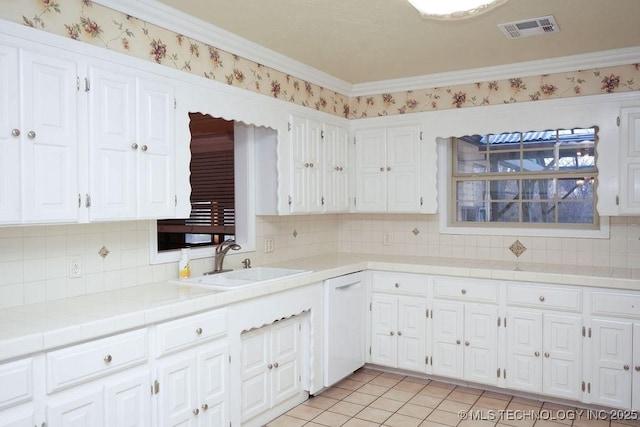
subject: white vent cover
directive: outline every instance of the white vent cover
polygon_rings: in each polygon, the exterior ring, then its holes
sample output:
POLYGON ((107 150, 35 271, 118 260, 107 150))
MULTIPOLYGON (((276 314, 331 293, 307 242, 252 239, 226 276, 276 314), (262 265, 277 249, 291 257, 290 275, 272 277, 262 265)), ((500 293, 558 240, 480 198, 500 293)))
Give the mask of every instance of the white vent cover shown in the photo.
POLYGON ((514 22, 502 24, 498 24, 498 26, 508 39, 514 39, 537 35, 540 35, 550 33, 559 32, 560 30, 553 15, 549 15, 543 17, 514 22))

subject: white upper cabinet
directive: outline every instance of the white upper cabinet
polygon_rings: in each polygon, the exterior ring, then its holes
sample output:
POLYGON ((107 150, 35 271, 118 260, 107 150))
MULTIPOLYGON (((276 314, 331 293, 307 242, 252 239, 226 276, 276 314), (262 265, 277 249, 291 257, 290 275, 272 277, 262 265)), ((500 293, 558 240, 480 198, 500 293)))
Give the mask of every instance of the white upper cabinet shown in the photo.
POLYGON ((640 214, 640 107, 634 107, 632 108, 622 108, 620 116, 620 179, 619 210, 621 214, 637 215, 640 214))
POLYGON ((322 123, 308 118, 291 115, 290 120, 290 165, 291 176, 290 213, 322 213, 322 123))
POLYGON ((348 212, 350 207, 349 176, 350 172, 349 149, 349 142, 348 131, 341 127, 325 124, 323 132, 323 165, 324 169, 323 174, 323 200, 324 212, 348 212))
POLYGON ((78 221, 78 174, 76 166, 78 161, 77 106, 77 67, 75 61, 65 59, 62 55, 50 56, 4 46, 0 50, 0 73, 2 77, 0 96, 0 148, 1 155, 0 186, 0 223, 33 223, 78 221))
POLYGON ((356 196, 355 207, 358 212, 420 213, 421 202, 420 187, 420 125, 407 125, 373 129, 364 129, 356 132, 355 164, 356 162, 356 196))
POLYGON ((91 66, 89 73, 89 104, 90 164, 89 173, 91 203, 90 207, 90 220, 169 218, 175 215, 174 100, 173 86, 161 81, 156 81, 147 76, 142 77, 116 69, 109 65, 91 66))

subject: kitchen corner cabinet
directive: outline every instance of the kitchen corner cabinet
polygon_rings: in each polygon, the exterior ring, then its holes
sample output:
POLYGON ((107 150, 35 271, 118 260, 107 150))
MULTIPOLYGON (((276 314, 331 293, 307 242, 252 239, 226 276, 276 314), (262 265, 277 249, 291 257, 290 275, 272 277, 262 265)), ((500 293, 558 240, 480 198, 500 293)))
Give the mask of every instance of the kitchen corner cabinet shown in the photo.
POLYGON ((59 222, 72 222, 78 220, 78 134, 76 125, 78 107, 77 62, 62 53, 55 55, 45 55, 7 46, 0 46, 0 169, 0 224, 59 222))
POLYGON ((172 85, 162 80, 136 75, 127 70, 115 68, 112 64, 90 65, 86 90, 89 97, 89 157, 90 204, 89 209, 90 220, 110 220, 168 218, 175 217, 175 141, 174 90, 172 85))
POLYGON ((623 108, 620 113, 620 151, 620 190, 618 200, 620 214, 635 215, 640 215, 640 107, 635 107, 631 108, 623 108))
POLYGON ((355 208, 357 212, 382 213, 419 213, 421 208, 420 179, 420 166, 421 162, 420 147, 421 134, 419 125, 405 125, 371 129, 363 129, 356 131, 355 140, 355 158, 356 180, 355 208))

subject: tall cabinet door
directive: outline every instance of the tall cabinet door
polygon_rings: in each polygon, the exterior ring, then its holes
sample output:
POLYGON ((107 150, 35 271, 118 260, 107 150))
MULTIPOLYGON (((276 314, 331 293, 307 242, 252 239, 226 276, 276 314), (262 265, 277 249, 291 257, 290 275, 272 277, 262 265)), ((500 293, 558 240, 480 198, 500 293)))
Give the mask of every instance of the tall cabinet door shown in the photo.
POLYGON ((615 407, 629 408, 631 404, 631 392, 632 380, 630 367, 632 363, 633 352, 632 341, 632 323, 595 319, 592 322, 591 360, 592 366, 592 386, 591 391, 592 403, 615 407))
POLYGON ((307 122, 304 118, 300 118, 292 115, 290 118, 290 128, 289 135, 290 139, 291 165, 291 193, 290 213, 302 213, 306 212, 310 195, 306 190, 306 181, 309 164, 306 156, 307 122))
POLYGON ((543 366, 543 390, 544 394, 573 399, 580 400, 581 396, 582 373, 583 369, 582 362, 582 337, 581 333, 582 323, 582 317, 545 314, 543 320, 543 347, 544 351, 543 366))
POLYGON ((426 300, 422 298, 398 297, 398 316, 397 337, 398 356, 397 368, 419 371, 424 370, 425 362, 426 318, 426 300))
POLYGON ((464 321, 464 379, 480 383, 497 385, 498 344, 497 307, 487 307, 467 305, 465 308, 464 321))
POLYGON ((175 99, 174 88, 167 84, 146 79, 138 79, 138 131, 137 138, 139 147, 138 152, 139 159, 138 164, 138 210, 139 218, 174 218, 176 208, 175 173, 175 120, 174 105, 175 99))
POLYGON ((620 185, 620 213, 625 214, 640 214, 640 107, 622 109, 620 119, 620 164, 621 168, 620 185))
POLYGON ((371 333, 372 337, 371 348, 371 362, 379 365, 397 367, 397 340, 396 333, 398 329, 397 319, 398 317, 398 303, 396 297, 381 295, 373 295, 372 300, 371 333))
POLYGON ((22 120, 23 156, 23 218, 25 222, 60 221, 75 221, 78 217, 78 172, 77 165, 78 147, 77 124, 77 68, 75 62, 56 57, 39 55, 31 52, 23 51, 21 65, 23 103, 21 111, 22 120))
POLYGON ((228 426, 229 412, 227 396, 229 393, 228 368, 228 345, 224 343, 202 353, 198 357, 198 392, 199 398, 198 402, 200 418, 205 419, 199 423, 205 426, 228 426))
POLYGON ((508 374, 506 379, 508 388, 536 393, 541 393, 542 386, 542 313, 514 310, 508 310, 506 318, 507 322, 506 335, 507 342, 506 346, 507 352, 507 370, 508 374))
POLYGON ((420 126, 401 126, 399 127, 391 127, 387 129, 387 202, 387 212, 418 212, 420 201, 420 126))
POLYGON ((462 378, 464 373, 463 358, 463 347, 462 342, 464 331, 464 308, 462 304, 458 304, 435 302, 433 306, 433 374, 457 378, 462 378))
POLYGON ((386 140, 385 129, 373 129, 369 130, 361 130, 356 133, 355 166, 357 171, 356 184, 356 192, 357 198, 355 206, 357 211, 366 212, 386 212, 387 189, 386 174, 386 140))
POLYGON ((16 223, 20 221, 21 215, 20 203, 21 185, 20 152, 21 148, 19 107, 18 78, 18 56, 17 49, 5 46, 0 46, 0 223, 16 223))
POLYGON ((323 152, 323 162, 324 172, 323 176, 324 212, 345 212, 349 210, 349 182, 348 178, 349 170, 348 147, 348 134, 347 130, 336 126, 324 125, 323 152))
POLYGON ((135 101, 135 78, 127 73, 93 67, 89 70, 89 77, 92 84, 89 92, 90 190, 92 200, 90 215, 92 220, 123 219, 135 219, 137 214, 136 197, 137 193, 136 176, 136 155, 139 148, 135 133, 136 114, 135 101))

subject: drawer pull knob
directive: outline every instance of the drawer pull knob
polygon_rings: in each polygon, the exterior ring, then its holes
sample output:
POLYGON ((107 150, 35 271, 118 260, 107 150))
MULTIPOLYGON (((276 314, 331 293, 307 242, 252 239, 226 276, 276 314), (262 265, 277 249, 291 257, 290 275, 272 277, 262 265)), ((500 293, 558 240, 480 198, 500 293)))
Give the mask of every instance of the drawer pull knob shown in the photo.
POLYGON ((635 370, 638 372, 640 372, 640 365, 636 365, 638 366, 635 366, 635 370))
POLYGON ((534 353, 535 357, 539 357, 540 356, 540 352, 537 351, 534 353))
POLYGON ((30 139, 34 139, 36 137, 36 133, 33 131, 29 131, 27 135, 30 139))
POLYGON ((402 332, 400 331, 399 330, 397 334, 399 335, 397 336, 402 336, 402 332))
POLYGON ((203 411, 207 411, 209 409, 208 404, 207 405, 206 403, 201 406, 201 407, 203 411))
POLYGON ((109 363, 112 362, 112 356, 110 355, 106 355, 103 359, 105 363, 109 363))
POLYGON ((545 301, 545 297, 544 296, 540 296, 539 299, 542 303, 543 302, 545 301))
POLYGON ((465 290, 467 289, 462 289, 461 292, 464 296, 465 295, 467 291, 465 290))
POLYGON ((545 352, 544 355, 547 359, 548 358, 550 357, 550 354, 547 352, 545 352))
POLYGON ((20 136, 20 132, 21 133, 19 129, 16 128, 12 130, 11 134, 15 137, 20 136))
POLYGON ((197 328, 195 331, 197 335, 201 335, 203 331, 202 328, 197 328))
POLYGON ((138 144, 134 142, 131 146, 132 150, 137 150, 138 148, 138 144))
POLYGON ((390 335, 393 336, 394 334, 394 332, 392 331, 390 331, 390 335))
POLYGON ((382 167, 380 167, 380 171, 383 172, 384 170, 384 168, 382 167))
POLYGON ((457 339, 459 340, 456 340, 456 344, 459 345, 461 344, 461 340, 457 339))
POLYGON ((141 150, 144 152, 146 152, 148 149, 147 145, 142 145, 141 150))
POLYGON ((465 346, 469 346, 470 345, 469 341, 465 341, 465 346))
POLYGON ((273 369, 273 365, 272 364, 268 364, 267 368, 268 366, 268 369, 273 369))
POLYGON ((623 369, 626 371, 628 371, 630 368, 630 366, 628 365, 624 365, 623 369))
POLYGON ((197 416, 199 413, 200 412, 198 408, 196 408, 192 410, 193 414, 197 416))
POLYGON ((399 286, 399 283, 395 283, 395 287, 398 288, 399 288, 400 284, 399 286))
POLYGON ((279 366, 279 365, 276 361, 273 366, 275 367, 273 368, 278 368, 279 366))

